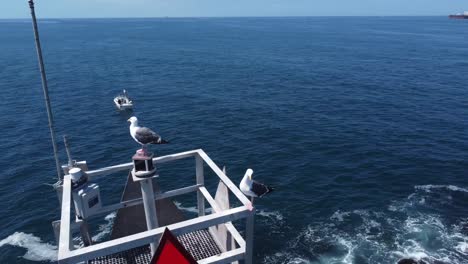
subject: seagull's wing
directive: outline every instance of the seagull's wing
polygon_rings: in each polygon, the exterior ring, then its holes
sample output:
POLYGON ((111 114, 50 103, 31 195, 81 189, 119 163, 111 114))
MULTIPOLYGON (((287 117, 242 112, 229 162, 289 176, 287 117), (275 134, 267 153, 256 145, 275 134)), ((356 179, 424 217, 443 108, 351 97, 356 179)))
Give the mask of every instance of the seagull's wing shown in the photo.
POLYGON ((156 133, 150 129, 146 127, 139 127, 139 128, 135 130, 135 139, 141 143, 144 144, 160 144, 169 143, 164 140, 156 133))
POLYGON ((256 181, 254 181, 252 182, 251 191, 254 193, 259 197, 261 197, 268 193, 272 192, 273 190, 274 189, 256 181))
POLYGON ((251 188, 243 181, 239 184, 239 186, 240 190, 247 196, 253 197, 257 197, 257 195, 256 194, 252 192, 251 188))

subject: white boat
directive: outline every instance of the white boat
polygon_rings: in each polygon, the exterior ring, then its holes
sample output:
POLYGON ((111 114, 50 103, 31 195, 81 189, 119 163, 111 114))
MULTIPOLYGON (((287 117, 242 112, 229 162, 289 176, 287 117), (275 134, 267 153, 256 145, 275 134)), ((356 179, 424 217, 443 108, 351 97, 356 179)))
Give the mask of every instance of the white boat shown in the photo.
POLYGON ((133 102, 128 96, 126 90, 123 90, 123 93, 119 95, 114 98, 114 102, 117 108, 120 110, 132 109, 133 107, 133 102))

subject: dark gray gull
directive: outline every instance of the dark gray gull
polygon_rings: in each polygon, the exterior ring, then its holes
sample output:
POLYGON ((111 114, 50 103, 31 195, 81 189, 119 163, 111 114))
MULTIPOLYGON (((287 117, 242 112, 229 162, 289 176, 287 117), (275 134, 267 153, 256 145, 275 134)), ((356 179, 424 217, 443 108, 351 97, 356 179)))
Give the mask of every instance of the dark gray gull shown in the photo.
POLYGON ((134 116, 133 116, 127 120, 130 122, 130 133, 133 139, 138 143, 142 145, 142 151, 145 155, 146 153, 146 146, 149 144, 165 144, 169 143, 166 140, 162 139, 160 135, 150 129, 146 127, 142 127, 138 126, 138 119, 134 116))

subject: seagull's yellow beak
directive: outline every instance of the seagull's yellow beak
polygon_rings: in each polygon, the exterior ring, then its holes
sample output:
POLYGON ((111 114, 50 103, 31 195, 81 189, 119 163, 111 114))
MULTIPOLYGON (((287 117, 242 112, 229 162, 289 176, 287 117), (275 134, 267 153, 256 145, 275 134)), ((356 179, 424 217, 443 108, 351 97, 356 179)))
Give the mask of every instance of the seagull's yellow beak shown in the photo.
POLYGON ((249 179, 252 180, 252 178, 253 170, 249 168, 246 172, 246 174, 247 174, 249 179))
POLYGON ((128 118, 127 122, 131 122, 130 118, 129 120, 128 118))

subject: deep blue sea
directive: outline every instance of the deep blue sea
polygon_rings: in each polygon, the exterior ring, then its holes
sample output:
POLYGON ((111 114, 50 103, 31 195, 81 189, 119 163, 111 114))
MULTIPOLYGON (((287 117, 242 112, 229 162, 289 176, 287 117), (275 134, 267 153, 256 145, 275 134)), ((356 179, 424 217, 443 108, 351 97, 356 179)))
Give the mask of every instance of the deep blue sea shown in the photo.
MULTIPOLYGON (((308 18, 207 18, 43 20, 39 23, 62 162, 67 161, 61 138, 65 133, 69 136, 74 159, 87 161, 91 169, 128 162, 138 145, 129 136, 127 118, 135 114, 142 124, 152 128, 172 142, 168 145, 151 147, 159 156, 202 147, 219 166, 226 166, 228 175, 237 185, 248 167, 254 170, 254 178, 277 187, 272 194, 256 201, 257 213, 255 225, 255 263, 375 263, 392 264, 403 258, 411 258, 433 264, 468 264, 468 22, 444 17, 312 17, 308 18), (136 103, 133 113, 119 113, 111 99, 125 88, 136 103)), ((58 257, 51 223, 61 217, 56 194, 50 185, 56 181, 55 169, 30 20, 2 20, 0 24, 0 135, 0 263, 51 263, 58 257)), ((174 185, 183 186, 195 179, 192 161, 161 166, 161 188, 174 185)), ((126 172, 98 179, 107 204, 118 201, 126 179, 126 172)), ((95 240, 100 241, 108 237, 115 213, 99 218, 92 232, 95 240)), ((176 203, 189 214, 194 210, 193 199, 184 198, 176 203)))

